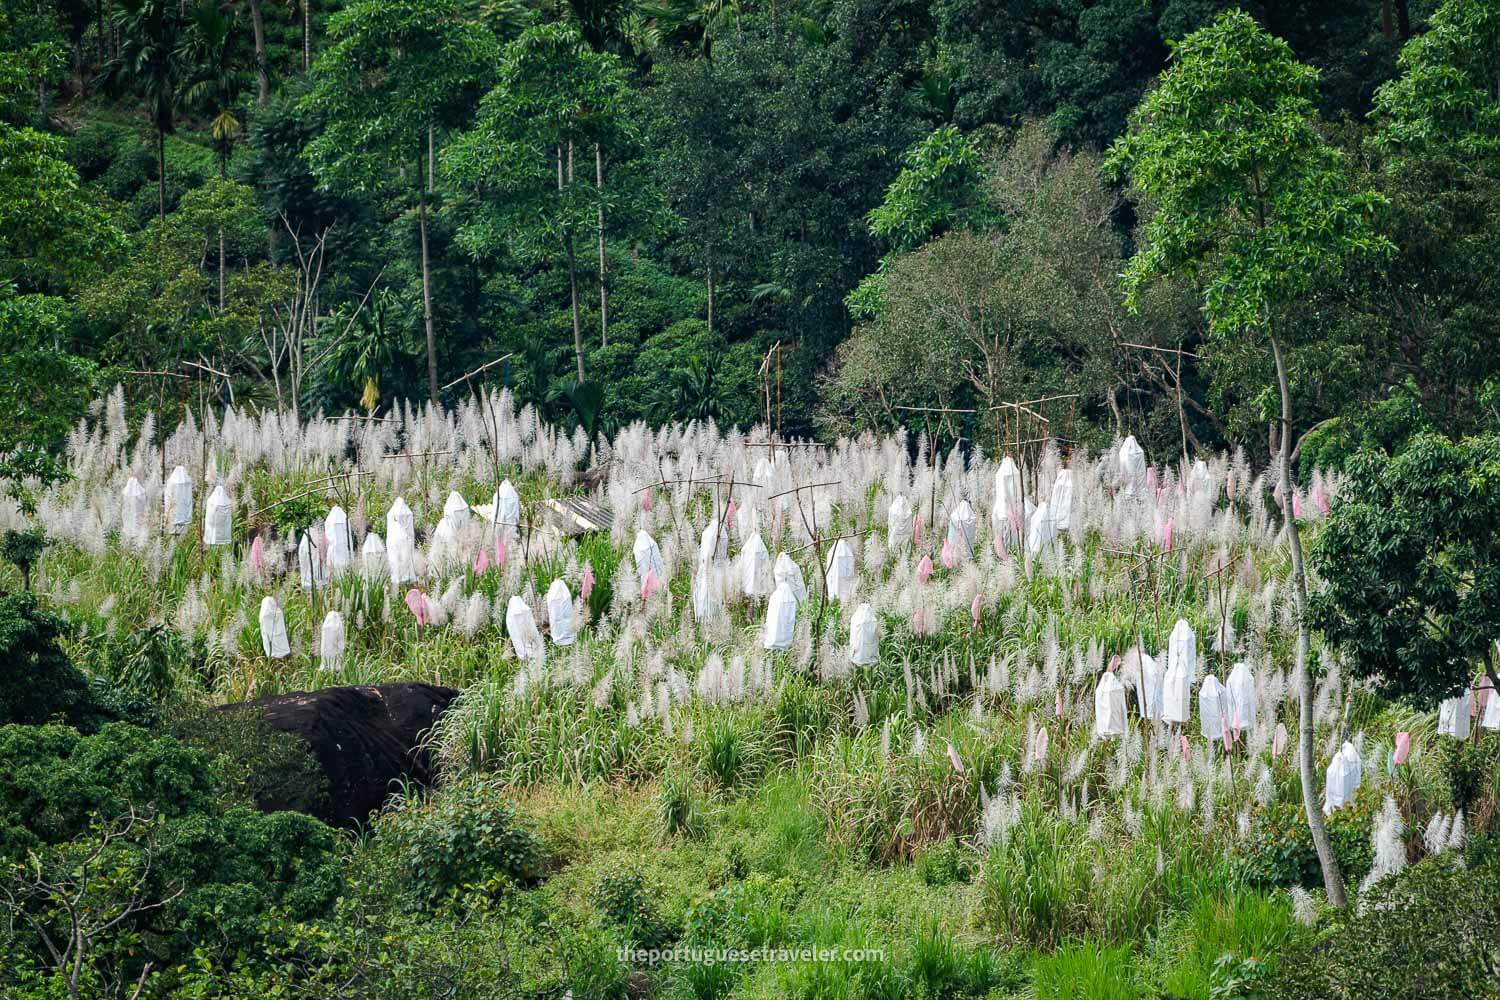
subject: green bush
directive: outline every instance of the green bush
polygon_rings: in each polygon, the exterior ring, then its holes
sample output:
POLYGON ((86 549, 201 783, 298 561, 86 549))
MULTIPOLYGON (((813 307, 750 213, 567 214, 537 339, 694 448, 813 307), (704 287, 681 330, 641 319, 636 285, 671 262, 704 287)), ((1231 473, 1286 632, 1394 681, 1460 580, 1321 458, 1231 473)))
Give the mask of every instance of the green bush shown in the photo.
POLYGON ((72 663, 61 645, 70 628, 63 619, 43 609, 31 593, 0 595, 0 694, 0 725, 13 724, 35 725, 55 721, 89 730, 118 717, 118 713, 99 699, 87 676, 72 663))
POLYGON ((217 787, 234 797, 267 810, 290 810, 319 816, 329 800, 330 790, 327 776, 299 736, 274 729, 258 712, 207 711, 174 720, 170 732, 187 745, 199 750, 213 762, 217 787))
MULTIPOLYGON (((1301 802, 1272 802, 1259 811, 1254 824, 1255 833, 1241 858, 1241 870, 1249 884, 1270 888, 1321 885, 1321 872, 1301 802)), ((1374 791, 1366 786, 1361 788, 1354 801, 1325 817, 1325 825, 1345 880, 1351 883, 1363 878, 1374 862, 1370 837, 1374 814, 1378 806, 1374 791)))
POLYGON ((1383 996, 1413 999, 1500 996, 1500 864, 1467 869, 1441 854, 1378 882, 1352 907, 1331 917, 1334 922, 1318 940, 1290 950, 1280 960, 1268 991, 1272 997, 1317 997, 1337 1000, 1383 996))
POLYGON ((705 775, 720 789, 729 790, 752 786, 758 782, 769 766, 769 753, 763 733, 764 724, 759 718, 726 711, 713 713, 700 728, 696 742, 698 748, 700 765, 705 775))
POLYGON ((393 879, 397 880, 399 893, 424 907, 432 908, 465 888, 488 884, 500 892, 509 884, 528 884, 538 879, 543 859, 540 841, 519 822, 515 809, 496 788, 479 781, 468 781, 427 797, 408 798, 379 816, 374 825, 375 840, 393 879))
POLYGON ((620 930, 638 949, 659 949, 668 946, 678 937, 678 931, 662 917, 653 900, 657 893, 655 887, 650 886, 639 869, 629 866, 607 869, 599 878, 590 895, 590 900, 609 923, 620 930))

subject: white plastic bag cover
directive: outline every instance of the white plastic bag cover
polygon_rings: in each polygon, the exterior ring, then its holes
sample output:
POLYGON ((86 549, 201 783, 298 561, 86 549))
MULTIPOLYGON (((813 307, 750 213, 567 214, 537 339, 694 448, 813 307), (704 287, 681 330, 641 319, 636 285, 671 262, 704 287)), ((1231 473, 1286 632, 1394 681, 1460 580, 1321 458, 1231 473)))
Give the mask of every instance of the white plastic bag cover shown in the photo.
POLYGON ((995 475, 995 496, 991 511, 992 531, 1012 541, 1017 541, 1020 530, 1025 524, 1025 516, 1021 476, 1018 466, 1008 454, 1003 458, 995 475))
POLYGON ((1228 698, 1226 689, 1212 673, 1204 677, 1198 694, 1200 726, 1200 734, 1211 743, 1222 738, 1228 698))
POLYGON ((1246 663, 1242 661, 1236 663, 1231 670, 1226 685, 1229 701, 1229 724, 1232 730, 1251 731, 1255 726, 1258 709, 1258 699, 1255 680, 1252 672, 1246 663))
POLYGON ((518 596, 512 596, 507 604, 506 621, 507 631, 519 659, 540 662, 544 659, 545 654, 541 635, 537 627, 530 607, 518 596))
POLYGON ((361 549, 361 559, 363 576, 373 579, 383 576, 387 571, 386 549, 382 538, 378 533, 371 531, 366 536, 361 549))
POLYGON ((1054 484, 1050 502, 1051 516, 1055 532, 1061 534, 1070 530, 1074 490, 1074 478, 1071 470, 1065 468, 1059 472, 1054 484))
POLYGON ((693 580, 691 595, 695 618, 702 624, 717 618, 721 609, 718 593, 717 575, 711 567, 701 567, 693 580))
POLYGON ((1169 664, 1162 679, 1161 720, 1170 723, 1187 723, 1190 719, 1194 679, 1183 662, 1169 658, 1169 664))
POLYGON ((1350 803, 1353 799, 1361 780, 1361 760, 1352 743, 1345 742, 1328 766, 1325 777, 1325 794, 1323 808, 1325 815, 1350 803))
POLYGON ((185 532, 192 519, 192 482, 186 469, 179 464, 170 474, 164 486, 163 499, 164 522, 168 534, 179 535, 185 532))
POLYGON ((458 533, 454 521, 445 515, 438 522, 434 530, 429 549, 429 566, 434 568, 445 565, 461 557, 458 533))
POLYGON ((259 622, 263 651, 266 656, 272 658, 284 658, 290 655, 290 651, 284 615, 280 606, 274 597, 268 595, 262 599, 259 614, 259 622))
POLYGON ((1121 489, 1122 493, 1133 496, 1142 493, 1145 489, 1147 474, 1147 466, 1144 452, 1134 436, 1130 434, 1122 444, 1118 456, 1121 489))
POLYGON ((667 578, 661 553, 657 543, 646 531, 640 529, 635 536, 632 552, 638 578, 644 580, 648 572, 654 568, 659 585, 666 586, 667 578))
POLYGON ((466 500, 456 491, 451 490, 445 502, 442 520, 450 523, 455 534, 467 524, 470 517, 470 508, 466 500))
POLYGON ((893 548, 911 541, 913 528, 913 512, 910 502, 904 494, 899 494, 891 500, 887 515, 887 546, 893 548))
POLYGON ((845 601, 852 594, 856 578, 855 564, 853 552, 844 538, 837 539, 828 558, 826 566, 828 595, 832 600, 845 601))
POLYGON ((1438 733, 1461 740, 1469 739, 1471 731, 1472 701, 1472 691, 1466 687, 1462 694, 1440 702, 1438 718, 1438 733))
POLYGON ((1100 737, 1114 737, 1123 736, 1126 731, 1126 703, 1125 690, 1118 677, 1113 672, 1106 672, 1099 678, 1094 697, 1095 721, 1095 734, 1100 737))
POLYGON ((396 497, 386 516, 386 535, 385 539, 386 559, 392 583, 399 584, 416 581, 414 520, 411 510, 402 497, 396 497))
POLYGON ((774 567, 774 577, 778 586, 784 584, 788 585, 795 599, 800 603, 806 601, 808 594, 800 568, 796 563, 787 553, 781 552, 776 559, 774 567))
POLYGON ((1138 697, 1141 716, 1152 721, 1160 720, 1162 716, 1165 666, 1161 658, 1148 655, 1138 647, 1131 652, 1139 659, 1140 686, 1138 690, 1138 697))
POLYGON ((697 565, 700 571, 725 558, 727 553, 727 532, 721 530, 719 521, 715 517, 704 529, 700 537, 697 565))
POLYGON ((341 665, 346 645, 346 633, 344 619, 339 611, 334 610, 327 613, 321 627, 320 644, 320 668, 329 671, 336 671, 341 665))
POLYGON ((328 561, 330 570, 336 574, 348 569, 353 560, 353 544, 347 514, 340 506, 335 505, 329 512, 324 521, 324 528, 328 541, 328 561))
POLYGON ((493 525, 518 530, 520 522, 520 497, 509 479, 504 479, 493 495, 493 525))
POLYGON ((759 597, 768 595, 772 588, 772 571, 769 553, 758 533, 752 533, 742 548, 739 557, 738 573, 744 595, 748 597, 759 597))
POLYGON ((554 644, 562 646, 572 645, 576 640, 575 615, 572 594, 563 579, 555 579, 550 586, 545 598, 551 637, 554 644))
POLYGON ((947 539, 956 558, 963 559, 972 557, 977 530, 977 517, 969 500, 963 498, 949 517, 947 539))
POLYGON ((203 541, 206 546, 221 546, 231 544, 232 504, 228 494, 222 485, 217 485, 205 503, 204 514, 203 541))
POLYGON ((798 602, 788 583, 783 581, 778 583, 769 600, 763 627, 763 648, 770 650, 787 649, 792 645, 795 630, 797 607, 798 602))
POLYGON ((1500 730, 1500 692, 1493 689, 1488 689, 1485 703, 1481 719, 1482 728, 1492 730, 1500 730))
POLYGON ((320 548, 308 532, 304 532, 299 542, 297 551, 300 581, 302 588, 308 590, 323 587, 327 581, 327 569, 320 548))
POLYGON ((1190 684, 1196 682, 1196 637, 1188 623, 1183 619, 1178 619, 1169 637, 1168 650, 1168 670, 1180 664, 1190 684))
POLYGON ((147 497, 145 489, 136 477, 131 476, 123 489, 121 501, 121 539, 129 544, 141 544, 149 534, 146 513, 147 497))
POLYGON ((1033 511, 1028 531, 1027 544, 1028 551, 1034 555, 1039 554, 1052 545, 1056 538, 1056 526, 1050 511, 1050 504, 1044 500, 1033 511))
POLYGON ((849 659, 853 665, 869 665, 879 662, 879 640, 878 621, 869 603, 861 603, 856 609, 850 621, 849 644, 849 659))

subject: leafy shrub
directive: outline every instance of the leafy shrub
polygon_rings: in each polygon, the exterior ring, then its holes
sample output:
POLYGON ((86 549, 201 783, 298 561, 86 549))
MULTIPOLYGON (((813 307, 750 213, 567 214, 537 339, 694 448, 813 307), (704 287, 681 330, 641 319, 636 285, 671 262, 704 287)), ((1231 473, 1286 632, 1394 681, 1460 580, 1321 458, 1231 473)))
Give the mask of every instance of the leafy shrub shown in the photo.
POLYGON ((537 879, 543 859, 539 840, 519 823, 514 807, 493 787, 475 780, 447 788, 432 797, 407 799, 382 814, 375 823, 375 839, 399 883, 399 892, 430 909, 466 886, 477 886, 499 877, 500 882, 529 883, 537 879))
POLYGON ((637 868, 627 866, 613 868, 603 873, 590 894, 590 900, 608 922, 623 932, 639 948, 648 949, 664 948, 677 938, 678 932, 660 914, 653 901, 656 892, 637 868))
POLYGON ((175 721, 170 729, 175 737, 205 754, 213 763, 217 785, 227 793, 266 810, 290 810, 320 816, 331 794, 327 776, 300 737, 274 729, 258 712, 201 712, 175 721))
POLYGON ((914 868, 924 883, 930 886, 940 887, 969 882, 974 876, 974 853, 959 844, 956 838, 951 837, 918 851, 914 859, 914 868))
POLYGON ((1500 891, 1500 864, 1467 869, 1441 854, 1379 881, 1359 899, 1359 904, 1331 917, 1335 922, 1319 940, 1292 949, 1279 960, 1269 991, 1272 997, 1324 997, 1333 1000, 1386 996, 1414 999, 1500 996, 1500 891))
POLYGON ((86 675, 73 664, 60 644, 70 628, 64 620, 42 609, 31 593, 0 595, 0 663, 5 664, 0 676, 0 724, 36 725, 56 721, 92 731, 119 714, 101 702, 86 675))
MULTIPOLYGON (((1243 874, 1250 884, 1269 888, 1321 885, 1321 871, 1301 802, 1273 802, 1260 810, 1255 823, 1255 832, 1241 860, 1243 874)), ((1368 872, 1374 860, 1370 837, 1374 814, 1378 805, 1369 785, 1361 788, 1354 801, 1325 817, 1325 825, 1345 880, 1355 883, 1368 872)))

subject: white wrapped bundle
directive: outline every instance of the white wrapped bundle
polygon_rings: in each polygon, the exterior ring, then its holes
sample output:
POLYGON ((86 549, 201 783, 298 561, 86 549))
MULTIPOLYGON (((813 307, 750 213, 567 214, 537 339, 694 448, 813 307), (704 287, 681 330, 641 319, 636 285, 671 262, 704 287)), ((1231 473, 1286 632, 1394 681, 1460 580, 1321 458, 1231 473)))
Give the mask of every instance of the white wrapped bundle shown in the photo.
POLYGON ((718 519, 713 519, 704 529, 700 537, 697 566, 700 572, 714 563, 725 559, 727 554, 727 532, 722 530, 718 519))
POLYGON ((721 609, 721 604, 718 593, 717 576, 711 567, 701 567, 694 578, 691 593, 694 616, 702 624, 718 618, 721 609))
POLYGON ((366 536, 361 549, 361 562, 362 574, 368 579, 377 579, 385 574, 388 568, 384 542, 378 533, 371 531, 366 536))
POLYGON ((658 584, 665 587, 667 580, 663 559, 657 543, 652 536, 643 530, 639 530, 635 537, 632 552, 637 575, 643 581, 648 572, 654 569, 658 584))
POLYGON ((1472 692, 1470 688, 1466 687, 1461 695, 1442 701, 1439 706, 1438 723, 1438 734, 1461 740, 1467 740, 1471 734, 1472 692))
POLYGON ((1122 494, 1133 496, 1141 494, 1145 490, 1147 475, 1147 466, 1144 452, 1134 436, 1130 434, 1121 445, 1118 459, 1121 488, 1122 494))
POLYGON ((1201 736, 1211 743, 1222 738, 1228 699, 1227 691, 1214 675, 1210 674, 1203 679, 1198 698, 1201 736))
POLYGON ((1346 741, 1328 766, 1325 777, 1325 792, 1323 812, 1327 814, 1352 802, 1361 780, 1361 760, 1354 746, 1346 741))
POLYGON ((772 587, 772 571, 769 553, 757 532, 750 535, 740 552, 738 570, 742 591, 746 597, 759 597, 768 595, 772 587))
POLYGON ((575 616, 572 596, 570 590, 562 579, 555 579, 550 586, 545 598, 551 637, 554 644, 562 646, 572 645, 576 640, 575 616))
POLYGON ((499 486, 493 496, 492 524, 498 528, 509 528, 511 535, 518 533, 520 521, 520 497, 508 477, 499 486))
POLYGON ((947 539, 956 558, 963 559, 972 557, 977 530, 977 517, 969 500, 963 498, 949 517, 947 539))
POLYGON ((217 485, 205 503, 204 512, 203 541, 206 546, 220 546, 229 545, 231 541, 232 519, 232 505, 229 495, 222 485, 217 485))
POLYGON ((760 483, 769 482, 773 476, 774 472, 774 468, 773 464, 766 456, 762 455, 757 461, 754 467, 752 475, 755 482, 760 483))
POLYGON ((1232 730, 1243 731, 1252 730, 1255 726, 1258 709, 1258 698, 1254 676, 1247 664, 1242 661, 1236 663, 1231 670, 1226 686, 1229 700, 1229 724, 1232 730))
POLYGON ((1162 680, 1161 720, 1170 723, 1186 723, 1190 720, 1191 712, 1192 690, 1194 679, 1184 663, 1179 659, 1169 659, 1169 664, 1162 680))
POLYGON ((1500 693, 1494 689, 1486 687, 1487 695, 1481 719, 1482 728, 1492 730, 1500 730, 1500 693))
POLYGON ((861 603, 856 609, 850 621, 849 642, 849 659, 853 665, 870 665, 879 661, 879 638, 878 621, 869 603, 861 603))
POLYGON ((445 567, 461 557, 458 531, 453 520, 446 515, 437 522, 429 548, 429 569, 435 572, 438 567, 445 567))
POLYGON ((806 601, 808 594, 800 568, 787 553, 781 552, 776 559, 774 567, 774 578, 778 586, 784 584, 788 586, 795 599, 800 603, 806 601))
POLYGON ((327 568, 320 548, 308 532, 304 532, 299 542, 297 551, 300 583, 303 589, 310 590, 322 587, 327 584, 327 568))
POLYGON ((290 651, 284 615, 280 606, 274 597, 268 595, 262 599, 259 614, 259 625, 263 650, 267 657, 280 659, 289 656, 290 651))
POLYGON ((342 614, 335 610, 327 613, 321 627, 320 644, 320 669, 330 671, 338 670, 342 662, 346 645, 346 631, 342 614))
POLYGON ((192 482, 186 469, 179 464, 170 474, 164 486, 163 499, 164 522, 167 533, 174 535, 184 534, 192 519, 192 482))
POLYGON ((506 621, 507 631, 518 658, 524 661, 529 660, 540 664, 544 659, 545 653, 542 637, 537 627, 530 607, 519 596, 512 596, 507 604, 506 621))
POLYGON ((1210 508, 1216 503, 1218 494, 1218 485, 1204 460, 1200 458, 1195 461, 1189 478, 1188 495, 1195 506, 1203 509, 1210 508))
POLYGON ((1060 534, 1070 531, 1074 489, 1074 478, 1071 470, 1065 468, 1059 472, 1054 484, 1050 502, 1051 517, 1055 533, 1060 534))
POLYGON ((1028 530, 1027 547, 1030 554, 1037 555, 1053 545, 1056 539, 1056 527, 1048 502, 1042 501, 1033 512, 1028 530))
POLYGON ((451 523, 455 533, 467 525, 471 512, 467 501, 456 491, 451 491, 445 501, 442 519, 451 523))
POLYGON ((325 518, 324 527, 328 542, 328 561, 331 572, 336 575, 349 568, 353 560, 353 543, 347 513, 339 506, 335 505, 325 518))
POLYGON ((136 546, 143 544, 148 534, 148 525, 146 519, 146 511, 147 497, 145 489, 136 477, 131 476, 123 489, 121 500, 121 540, 129 545, 136 546))
POLYGON ((396 497, 386 516, 386 536, 385 540, 386 558, 392 583, 399 585, 416 580, 414 519, 411 510, 402 497, 396 497))
POLYGON ((798 600, 786 582, 779 582, 772 594, 768 603, 763 629, 763 648, 770 650, 788 649, 791 645, 795 631, 798 600))
POLYGON ((1160 720, 1162 716, 1164 679, 1165 668, 1160 658, 1154 658, 1147 654, 1137 646, 1127 654, 1127 662, 1133 657, 1136 661, 1134 673, 1139 676, 1138 699, 1140 712, 1143 718, 1153 721, 1160 720))
POLYGON ((854 556, 845 539, 840 538, 836 541, 827 561, 826 569, 828 594, 829 598, 843 602, 852 594, 856 578, 854 556))
POLYGON ((1168 669, 1180 665, 1190 684, 1196 682, 1196 637, 1189 624, 1183 619, 1178 619, 1169 637, 1168 648, 1168 669))
POLYGON ((1013 541, 1019 541, 1020 530, 1025 524, 1025 515, 1021 476, 1018 466, 1008 454, 1003 458, 995 475, 995 497, 991 511, 992 532, 1013 541))
POLYGON ((891 500, 887 515, 887 544, 891 549, 906 543, 912 539, 913 523, 913 512, 910 502, 904 494, 899 494, 891 500))
POLYGON ((1101 677, 1096 687, 1094 700, 1095 712, 1095 734, 1102 738, 1123 736, 1127 730, 1125 690, 1118 677, 1113 672, 1106 672, 1101 677))

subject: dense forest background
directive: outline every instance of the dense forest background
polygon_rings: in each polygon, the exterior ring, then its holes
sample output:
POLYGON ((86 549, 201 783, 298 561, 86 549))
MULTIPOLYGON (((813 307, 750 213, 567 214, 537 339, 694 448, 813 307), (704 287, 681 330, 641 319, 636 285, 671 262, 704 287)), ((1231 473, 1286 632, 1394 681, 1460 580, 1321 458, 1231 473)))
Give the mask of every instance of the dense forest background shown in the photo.
MULTIPOLYGON (((330 410, 468 393, 465 374, 503 357, 482 374, 557 418, 607 430, 635 421, 704 418, 807 436, 906 425, 991 449, 1019 433, 1001 403, 1041 399, 1054 436, 1092 444, 1132 430, 1153 454, 1239 445, 1264 459, 1274 398, 1266 353, 1207 333, 1192 275, 1158 286, 1127 310, 1119 279, 1152 207, 1133 203, 1104 157, 1180 38, 1232 6, 1215 0, 709 0, 522 2, 511 0, 11 1, 0 16, 0 348, 25 435, 60 433, 72 408, 118 380, 159 412, 202 399, 330 410)), ((1394 251, 1367 256, 1284 307, 1304 461, 1336 462, 1360 443, 1396 446, 1422 427, 1462 435, 1500 421, 1492 319, 1500 241, 1494 19, 1454 13, 1454 30, 1432 33, 1434 5, 1416 0, 1266 0, 1248 11, 1319 72, 1319 127, 1346 158, 1394 251), (1489 104, 1413 123, 1402 93, 1446 67, 1490 87, 1489 104)))

